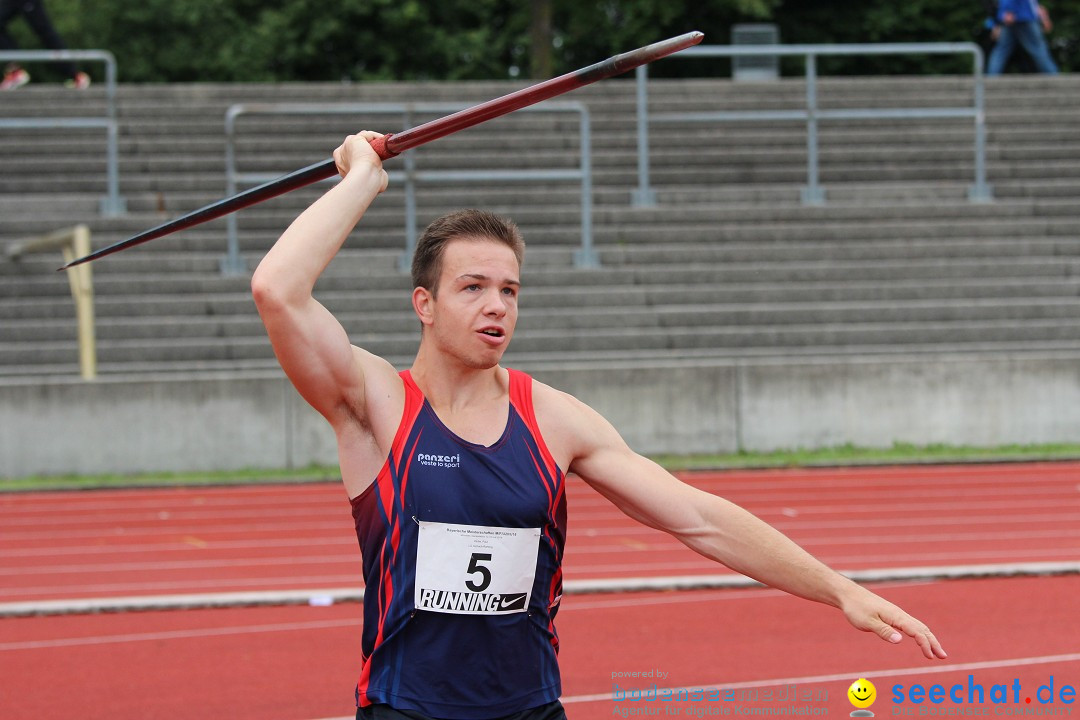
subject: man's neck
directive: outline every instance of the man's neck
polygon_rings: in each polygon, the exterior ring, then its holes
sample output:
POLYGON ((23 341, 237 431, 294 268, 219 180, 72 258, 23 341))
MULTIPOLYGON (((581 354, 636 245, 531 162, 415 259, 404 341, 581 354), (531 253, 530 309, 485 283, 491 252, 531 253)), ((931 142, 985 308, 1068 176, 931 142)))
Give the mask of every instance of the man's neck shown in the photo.
POLYGON ((410 370, 413 379, 433 407, 453 412, 488 403, 503 401, 508 391, 508 377, 506 371, 500 366, 483 369, 472 368, 440 358, 436 361, 426 355, 422 347, 410 370))

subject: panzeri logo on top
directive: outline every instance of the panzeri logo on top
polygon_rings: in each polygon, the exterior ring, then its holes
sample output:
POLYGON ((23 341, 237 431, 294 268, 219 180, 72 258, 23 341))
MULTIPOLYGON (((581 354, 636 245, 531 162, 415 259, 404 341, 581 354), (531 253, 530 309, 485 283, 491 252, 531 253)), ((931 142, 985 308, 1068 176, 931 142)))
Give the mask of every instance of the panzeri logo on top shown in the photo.
POLYGON ((446 455, 418 453, 416 459, 422 465, 430 467, 449 468, 459 468, 461 464, 461 458, 460 454, 446 455))
POLYGON ((526 593, 484 593, 421 589, 417 609, 449 613, 472 614, 497 614, 525 611, 526 593))

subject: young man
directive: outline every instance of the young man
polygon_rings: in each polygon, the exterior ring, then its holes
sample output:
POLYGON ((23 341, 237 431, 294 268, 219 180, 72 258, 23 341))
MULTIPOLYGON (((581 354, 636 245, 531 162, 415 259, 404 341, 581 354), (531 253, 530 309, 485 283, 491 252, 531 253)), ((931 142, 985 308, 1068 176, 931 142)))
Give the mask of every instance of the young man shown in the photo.
POLYGON ((737 506, 685 484, 629 448, 606 419, 572 397, 498 365, 516 327, 523 244, 515 226, 484 212, 464 211, 436 220, 419 241, 414 259, 412 304, 422 326, 419 350, 411 369, 400 374, 386 361, 350 344, 343 327, 312 295, 313 286, 375 197, 387 187, 387 176, 369 142, 380 135, 366 131, 348 138, 333 154, 343 179, 296 219, 258 266, 252 281, 254 297, 281 366, 302 396, 330 422, 336 434, 343 481, 353 505, 366 582, 362 669, 357 688, 358 718, 562 719, 554 619, 561 597, 561 563, 565 522, 564 474, 573 471, 629 516, 673 535, 696 551, 768 585, 842 609, 851 624, 894 644, 911 635, 927 658, 946 657, 929 628, 899 608, 825 567, 781 534, 737 506))

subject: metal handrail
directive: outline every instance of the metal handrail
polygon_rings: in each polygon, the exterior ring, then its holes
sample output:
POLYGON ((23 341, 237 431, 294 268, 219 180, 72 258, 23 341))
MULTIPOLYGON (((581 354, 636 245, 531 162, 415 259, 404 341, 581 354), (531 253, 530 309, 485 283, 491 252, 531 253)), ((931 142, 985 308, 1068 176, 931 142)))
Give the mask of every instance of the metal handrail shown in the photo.
MULTIPOLYGON (((75 305, 80 369, 81 376, 85 381, 97 378, 97 361, 92 270, 89 263, 67 268, 66 272, 75 305)), ((66 263, 90 253, 91 235, 88 225, 80 224, 46 234, 12 242, 7 245, 4 253, 9 260, 17 262, 27 253, 61 249, 66 263)))
POLYGON ((825 204, 825 192, 819 183, 817 121, 823 119, 861 120, 866 119, 952 118, 970 117, 974 120, 975 142, 975 178, 967 193, 971 202, 991 202, 993 189, 986 181, 983 52, 981 47, 974 43, 883 43, 879 44, 807 44, 744 46, 706 45, 688 48, 672 58, 756 56, 804 56, 806 61, 806 110, 705 112, 697 113, 647 113, 647 66, 639 66, 636 72, 638 138, 638 188, 632 191, 632 204, 639 207, 656 205, 656 195, 649 183, 649 122, 717 122, 805 120, 807 129, 807 185, 801 192, 803 204, 825 204), (887 55, 893 54, 970 54, 973 58, 974 100, 971 107, 821 110, 817 104, 817 75, 816 58, 820 56, 887 55))
MULTIPOLYGON (((387 171, 391 181, 405 179, 405 248, 398 262, 399 271, 408 272, 417 236, 415 185, 419 183, 448 183, 494 181, 523 181, 578 180, 581 186, 581 246, 574 252, 574 266, 581 268, 599 267, 599 262, 593 246, 592 216, 591 124, 588 109, 581 102, 542 102, 516 112, 574 112, 579 115, 580 157, 578 168, 538 170, 481 170, 417 171, 415 152, 403 153, 404 171, 387 171)), ((463 109, 466 105, 445 103, 295 104, 248 104, 230 105, 225 116, 226 150, 226 195, 231 196, 237 193, 237 184, 266 182, 279 175, 264 173, 239 173, 236 168, 236 123, 239 116, 252 114, 273 115, 396 114, 402 117, 402 127, 412 127, 412 113, 449 113, 463 109)), ((241 274, 248 270, 239 252, 236 212, 227 218, 228 251, 221 263, 222 274, 241 274)))
POLYGON ((106 113, 104 117, 58 117, 0 118, 0 128, 40 128, 45 127, 68 128, 83 128, 104 127, 107 133, 106 166, 107 180, 107 194, 100 202, 100 213, 106 216, 117 216, 126 213, 126 200, 119 194, 118 129, 116 106, 116 62, 112 53, 102 50, 36 50, 32 51, 0 51, 0 62, 32 62, 55 63, 74 61, 99 61, 105 64, 105 77, 106 113))

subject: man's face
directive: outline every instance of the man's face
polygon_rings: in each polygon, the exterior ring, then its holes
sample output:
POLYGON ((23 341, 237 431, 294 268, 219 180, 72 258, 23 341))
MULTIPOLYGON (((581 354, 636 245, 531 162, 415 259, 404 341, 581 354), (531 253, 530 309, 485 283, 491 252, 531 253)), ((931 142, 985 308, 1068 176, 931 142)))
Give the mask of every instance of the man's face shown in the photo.
POLYGON ((484 239, 455 239, 447 245, 444 252, 436 297, 425 294, 417 310, 426 329, 426 339, 435 343, 440 351, 453 356, 469 368, 484 369, 497 365, 508 345, 516 325, 520 267, 512 249, 498 242, 484 239))

